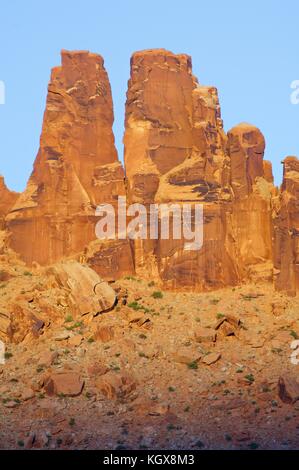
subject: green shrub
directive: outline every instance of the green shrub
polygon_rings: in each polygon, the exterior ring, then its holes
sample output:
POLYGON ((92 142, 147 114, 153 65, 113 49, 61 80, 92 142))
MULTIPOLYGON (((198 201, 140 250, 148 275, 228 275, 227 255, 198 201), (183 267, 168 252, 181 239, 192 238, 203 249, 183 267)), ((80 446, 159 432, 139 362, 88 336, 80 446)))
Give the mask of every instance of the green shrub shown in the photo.
POLYGON ((154 291, 152 295, 153 298, 158 299, 162 299, 163 297, 163 293, 160 291, 154 291))

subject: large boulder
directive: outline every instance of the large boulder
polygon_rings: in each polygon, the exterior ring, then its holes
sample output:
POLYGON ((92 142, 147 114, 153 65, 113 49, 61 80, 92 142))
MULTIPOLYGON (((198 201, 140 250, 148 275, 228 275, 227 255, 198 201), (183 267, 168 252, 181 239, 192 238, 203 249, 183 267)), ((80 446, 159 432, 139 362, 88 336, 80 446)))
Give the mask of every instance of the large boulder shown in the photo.
POLYGON ((65 288, 68 292, 68 299, 70 310, 76 315, 84 315, 90 313, 95 315, 112 309, 116 302, 116 294, 112 287, 106 282, 93 270, 87 266, 75 261, 66 261, 68 262, 59 263, 50 268, 48 272, 54 275, 59 286, 65 288))

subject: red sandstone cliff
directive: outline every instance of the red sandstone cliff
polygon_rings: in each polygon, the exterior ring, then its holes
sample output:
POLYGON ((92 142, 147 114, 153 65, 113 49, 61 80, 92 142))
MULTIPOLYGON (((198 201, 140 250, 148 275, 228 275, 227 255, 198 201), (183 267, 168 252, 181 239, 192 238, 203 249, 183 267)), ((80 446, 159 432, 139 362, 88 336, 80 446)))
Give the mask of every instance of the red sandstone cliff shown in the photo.
POLYGON ((284 167, 283 180, 280 193, 275 201, 274 222, 275 237, 274 250, 274 273, 275 287, 279 290, 287 291, 291 295, 295 295, 299 285, 299 242, 298 244, 299 236, 299 160, 295 157, 287 157, 283 163, 284 167))
POLYGON ((12 191, 9 190, 6 185, 3 176, 0 176, 0 220, 4 218, 11 209, 12 207, 15 203, 19 195, 19 193, 12 191))
POLYGON ((184 54, 176 55, 163 49, 136 52, 131 59, 131 75, 128 85, 124 134, 126 181, 123 168, 117 158, 112 129, 113 111, 109 80, 101 56, 84 51, 62 51, 62 66, 53 69, 48 94, 39 151, 26 190, 20 195, 9 192, 2 181, 0 188, 1 195, 0 216, 5 217, 11 246, 28 265, 34 262, 47 265, 66 257, 82 259, 105 278, 116 278, 135 271, 138 275, 153 279, 165 287, 181 289, 212 289, 245 281, 272 280, 274 275, 276 288, 295 294, 297 287, 297 186, 299 163, 295 157, 285 159, 284 180, 280 193, 273 185, 271 162, 264 161, 265 140, 260 130, 249 124, 241 123, 225 134, 216 87, 200 86, 192 73, 191 57, 184 54), (127 195, 129 203, 141 202, 148 207, 153 203, 194 204, 200 202, 204 208, 203 248, 197 252, 188 250, 183 240, 120 240, 100 241, 95 239, 95 207, 102 203, 116 204, 118 195, 127 195))
POLYGON ((129 82, 126 107, 125 164, 131 201, 147 203, 156 202, 201 202, 204 207, 204 245, 202 250, 195 252, 185 250, 182 242, 177 241, 135 242, 135 257, 136 269, 142 276, 151 269, 151 275, 161 280, 169 287, 213 288, 238 283, 243 279, 253 276, 271 277, 272 240, 271 223, 271 166, 263 163, 265 141, 259 130, 247 124, 242 124, 231 130, 227 136, 223 129, 217 90, 213 87, 200 86, 192 74, 191 59, 188 55, 176 55, 162 49, 135 53, 131 60, 131 77, 129 82))
MULTIPOLYGON (((123 168, 117 158, 112 129, 113 119, 113 109, 110 85, 102 57, 85 51, 62 51, 62 66, 53 69, 49 86, 39 151, 26 190, 19 197, 7 218, 11 246, 29 264, 34 261, 44 265, 53 263, 61 258, 74 255, 84 250, 90 241, 95 240, 95 207, 102 202, 115 204, 118 194, 125 194, 124 175, 123 168)), ((105 259, 98 257, 97 270, 105 274, 128 272, 132 270, 130 246, 126 241, 117 245, 124 254, 125 265, 120 267, 118 258, 107 246, 105 259)), ((97 248, 95 247, 91 257, 96 256, 97 248)))

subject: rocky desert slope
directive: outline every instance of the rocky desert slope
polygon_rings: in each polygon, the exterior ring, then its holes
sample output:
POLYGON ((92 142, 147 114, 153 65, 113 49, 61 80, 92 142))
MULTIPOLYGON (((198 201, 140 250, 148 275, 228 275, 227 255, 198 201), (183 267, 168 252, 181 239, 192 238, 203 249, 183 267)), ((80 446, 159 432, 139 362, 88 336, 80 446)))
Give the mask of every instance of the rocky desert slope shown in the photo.
MULTIPOLYGON (((96 295, 90 288, 97 279, 88 268, 76 263, 69 262, 48 272, 27 272, 20 266, 9 280, 1 284, 1 299, 13 313, 10 328, 14 343, 6 343, 6 363, 1 367, 0 406, 1 410, 0 431, 1 448, 72 449, 136 449, 141 448, 204 449, 298 449, 299 406, 298 367, 290 362, 291 344, 299 332, 298 299, 290 299, 274 291, 272 285, 263 284, 221 289, 214 293, 187 293, 161 292, 153 283, 130 277, 108 285, 96 284, 96 295), (85 279, 81 294, 77 294, 76 281, 84 275, 85 279), (69 286, 75 286, 75 300, 69 286), (22 325, 18 330, 14 315, 22 325)), ((5 320, 1 317, 1 330, 5 320)))
POLYGON ((52 70, 38 155, 25 191, 20 194, 12 192, 0 180, 0 338, 6 347, 0 371, 0 448, 189 448, 298 448, 299 386, 296 341, 299 336, 298 296, 298 209, 299 163, 295 157, 285 157, 283 182, 279 189, 274 186, 270 162, 264 160, 265 140, 260 129, 242 122, 226 134, 223 127, 217 89, 200 85, 192 73, 191 57, 159 49, 138 52, 132 55, 125 116, 124 153, 125 168, 118 159, 113 134, 113 108, 109 79, 101 56, 84 51, 62 51, 62 65, 52 70), (174 239, 132 240, 128 238, 101 241, 95 237, 96 206, 109 203, 118 211, 117 196, 126 196, 128 203, 143 203, 147 208, 156 203, 202 204, 204 216, 203 248, 197 251, 186 250, 183 241, 174 239))

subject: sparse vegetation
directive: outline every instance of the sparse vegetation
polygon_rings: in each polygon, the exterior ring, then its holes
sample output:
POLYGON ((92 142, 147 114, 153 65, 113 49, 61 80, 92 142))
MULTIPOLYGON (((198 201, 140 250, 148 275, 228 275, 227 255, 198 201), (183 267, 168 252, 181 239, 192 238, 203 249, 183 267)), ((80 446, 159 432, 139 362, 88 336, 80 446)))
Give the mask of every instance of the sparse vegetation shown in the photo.
POLYGON ((148 357, 145 353, 141 351, 140 353, 139 351, 139 357, 145 358, 149 358, 148 357))
POLYGON ((251 442, 248 447, 252 450, 255 450, 259 448, 259 444, 255 442, 251 442))
POLYGON ((203 448, 204 447, 204 443, 200 440, 199 440, 195 443, 195 447, 199 448, 203 448))
POLYGON ((194 370, 198 369, 198 363, 195 361, 193 361, 187 364, 187 365, 189 369, 193 369, 194 370))
POLYGON ((163 293, 160 291, 155 291, 152 293, 152 297, 156 299, 162 299, 163 297, 163 293))
POLYGON ((249 374, 245 376, 245 379, 249 381, 251 383, 253 383, 255 380, 253 374, 249 374))
POLYGON ((73 322, 73 318, 71 314, 68 314, 65 318, 65 323, 68 323, 73 322))
POLYGON ((65 330, 71 331, 75 329, 80 328, 83 326, 83 322, 82 321, 78 321, 76 322, 72 325, 64 327, 67 329, 65 330))

